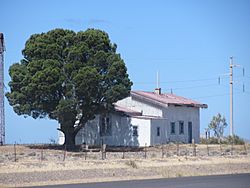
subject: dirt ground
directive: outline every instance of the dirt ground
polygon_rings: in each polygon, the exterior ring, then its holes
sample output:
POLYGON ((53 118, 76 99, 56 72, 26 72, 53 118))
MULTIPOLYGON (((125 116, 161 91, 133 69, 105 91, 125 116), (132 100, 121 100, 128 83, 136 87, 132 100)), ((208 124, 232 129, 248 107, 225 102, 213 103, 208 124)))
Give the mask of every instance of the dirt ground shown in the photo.
POLYGON ((103 155, 98 150, 86 152, 68 152, 58 149, 47 148, 24 146, 19 145, 14 148, 14 146, 4 146, 0 147, 0 187, 12 187, 59 184, 93 182, 112 181, 138 179, 145 179, 190 176, 210 175, 221 174, 250 173, 250 157, 248 153, 248 146, 235 146, 231 152, 231 146, 214 146, 198 145, 194 155, 194 151, 191 145, 171 146, 162 146, 151 148, 145 150, 131 151, 126 152, 119 150, 106 153, 106 159, 102 160, 103 155))

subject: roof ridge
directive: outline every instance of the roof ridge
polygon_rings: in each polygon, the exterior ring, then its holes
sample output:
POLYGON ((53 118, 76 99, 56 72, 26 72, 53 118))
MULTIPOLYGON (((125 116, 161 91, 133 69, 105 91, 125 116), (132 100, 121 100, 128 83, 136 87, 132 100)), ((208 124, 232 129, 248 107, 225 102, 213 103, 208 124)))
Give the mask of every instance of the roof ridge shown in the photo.
POLYGON ((163 105, 169 104, 184 105, 191 105, 195 107, 207 108, 207 105, 199 102, 192 99, 176 95, 177 94, 167 93, 157 94, 153 92, 143 91, 131 91, 131 94, 140 97, 144 98, 152 102, 154 101, 163 105))

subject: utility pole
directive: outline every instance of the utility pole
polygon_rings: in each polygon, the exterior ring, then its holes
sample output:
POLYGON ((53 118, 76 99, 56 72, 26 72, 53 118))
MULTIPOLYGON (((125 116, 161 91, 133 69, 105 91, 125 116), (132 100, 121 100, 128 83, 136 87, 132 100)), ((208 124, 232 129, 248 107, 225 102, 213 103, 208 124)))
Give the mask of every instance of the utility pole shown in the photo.
POLYGON ((5 143, 5 121, 4 104, 4 53, 5 49, 4 42, 4 37, 3 33, 0 33, 0 145, 4 145, 5 143))
MULTIPOLYGON (((233 117, 233 86, 234 82, 233 77, 233 68, 236 67, 241 67, 243 71, 243 78, 244 76, 244 67, 240 66, 242 65, 234 64, 233 59, 233 57, 230 57, 230 74, 229 72, 230 80, 230 136, 234 136, 234 132, 233 117)), ((243 84, 243 93, 244 91, 244 82, 243 84)))
POLYGON ((230 74, 229 72, 230 78, 230 136, 233 136, 234 135, 233 122, 233 57, 230 57, 230 74))

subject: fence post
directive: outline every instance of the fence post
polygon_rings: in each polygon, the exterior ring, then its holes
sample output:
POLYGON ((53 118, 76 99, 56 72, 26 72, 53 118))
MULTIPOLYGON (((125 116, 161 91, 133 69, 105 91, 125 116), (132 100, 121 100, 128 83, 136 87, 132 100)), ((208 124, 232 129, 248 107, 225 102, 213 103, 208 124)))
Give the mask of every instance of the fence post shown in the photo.
POLYGON ((145 143, 145 148, 144 149, 145 153, 144 156, 146 160, 147 157, 147 143, 145 143))
POLYGON ((168 157, 169 153, 169 143, 167 143, 166 148, 166 157, 168 157))
POLYGON ((122 158, 123 159, 125 159, 125 148, 123 147, 122 153, 123 151, 122 158))
POLYGON ((67 148, 66 143, 64 149, 63 161, 65 161, 66 157, 67 148))
POLYGON ((101 152, 102 150, 102 160, 106 159, 106 144, 103 144, 102 147, 101 152))
POLYGON ((42 145, 41 152, 41 162, 43 159, 43 147, 42 145))
POLYGON ((185 157, 186 161, 187 159, 188 150, 187 149, 188 145, 186 145, 185 150, 185 157))
POLYGON ((244 144, 244 148, 246 155, 248 155, 247 148, 247 146, 245 142, 244 144))
POLYGON ((87 160, 87 155, 88 149, 88 145, 86 143, 85 148, 85 160, 87 160))
POLYGON ((206 142, 207 148, 207 154, 209 157, 209 148, 208 141, 206 142))
POLYGON ((177 156, 179 156, 179 142, 177 142, 177 150, 176 153, 177 151, 177 156))
POLYGON ((14 162, 17 162, 16 151, 16 143, 15 141, 14 148, 14 162))
POLYGON ((162 145, 161 149, 162 153, 162 158, 164 158, 164 151, 163 142, 162 145))
POLYGON ((222 156, 223 154, 223 152, 221 142, 219 142, 220 146, 220 150, 222 156))
POLYGON ((232 142, 231 145, 231 155, 233 155, 233 151, 234 147, 232 146, 234 146, 234 142, 232 142))
POLYGON ((193 149, 193 155, 196 156, 196 146, 194 140, 195 139, 192 139, 193 149))

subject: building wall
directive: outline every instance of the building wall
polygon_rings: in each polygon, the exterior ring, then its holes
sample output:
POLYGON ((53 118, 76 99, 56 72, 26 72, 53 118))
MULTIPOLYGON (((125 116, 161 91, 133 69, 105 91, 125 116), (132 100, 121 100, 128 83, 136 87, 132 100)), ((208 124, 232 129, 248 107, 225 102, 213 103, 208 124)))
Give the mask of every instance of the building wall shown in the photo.
MULTIPOLYGON (((111 135, 104 136, 100 136, 100 117, 98 116, 93 120, 87 123, 85 127, 79 131, 76 137, 76 144, 78 145, 84 143, 90 145, 100 145, 102 142, 110 146, 145 146, 145 143, 150 144, 150 119, 141 119, 139 118, 122 116, 118 114, 110 114, 110 119, 112 124, 111 129, 111 135), (138 136, 133 136, 133 126, 138 126, 138 136)), ((60 143, 63 144, 65 136, 61 135, 60 143)))
POLYGON ((200 119, 199 108, 194 107, 176 106, 172 106, 172 105, 166 108, 165 108, 163 113, 167 120, 168 127, 167 132, 167 138, 171 141, 175 142, 177 141, 181 142, 188 143, 188 122, 192 122, 192 136, 195 142, 195 143, 199 143, 200 139, 200 119), (179 134, 179 121, 183 121, 184 123, 184 134, 179 134), (171 134, 171 122, 175 122, 175 134, 171 134))
POLYGON ((138 146, 142 146, 140 147, 147 145, 147 146, 151 145, 151 120, 149 119, 144 119, 133 117, 131 119, 131 125, 134 126, 138 126, 138 136, 137 138, 138 146))
POLYGON ((163 113, 162 114, 162 109, 157 106, 152 104, 145 101, 142 101, 138 99, 132 98, 131 96, 117 102, 117 105, 119 105, 135 111, 142 112, 142 115, 149 116, 155 116, 162 117, 163 113))
MULTIPOLYGON (((89 145, 100 145, 102 142, 108 145, 117 146, 138 146, 153 145, 160 144, 168 142, 181 142, 188 143, 189 140, 188 135, 188 122, 192 122, 192 136, 195 142, 199 144, 200 136, 200 119, 199 108, 194 107, 176 106, 171 105, 165 108, 137 100, 128 97, 116 103, 121 106, 123 106, 132 110, 139 111, 143 111, 143 115, 155 116, 162 117, 157 119, 153 118, 154 119, 139 117, 130 117, 122 116, 119 114, 111 114, 112 130, 112 135, 106 136, 100 136, 100 117, 98 116, 93 120, 87 123, 84 129, 79 131, 76 137, 76 144, 81 144, 85 143, 89 145), (179 134, 179 121, 184 121, 184 134, 179 134), (138 136, 133 136, 133 126, 138 126, 138 136), (175 134, 171 134, 171 122, 175 122, 175 134), (157 127, 160 127, 160 136, 157 136, 157 127)), ((62 133, 59 133, 59 143, 63 144, 64 141, 64 137, 62 133)))
POLYGON ((167 143, 168 140, 167 137, 168 122, 167 119, 151 119, 151 144, 149 145, 158 145, 163 143, 167 143), (159 132, 160 134, 158 137, 157 133, 157 129, 159 128, 159 132))
POLYGON ((112 128, 111 135, 109 136, 103 136, 102 138, 104 143, 111 146, 138 146, 138 139, 132 135, 132 131, 131 120, 129 117, 123 116, 117 114, 113 114, 111 115, 112 123, 112 128))
POLYGON ((98 114, 95 119, 92 120, 87 123, 86 124, 84 128, 83 128, 77 133, 76 138, 75 140, 77 145, 83 144, 94 145, 99 145, 101 144, 100 139, 100 133, 99 135, 100 130, 99 127, 100 117, 98 114))

